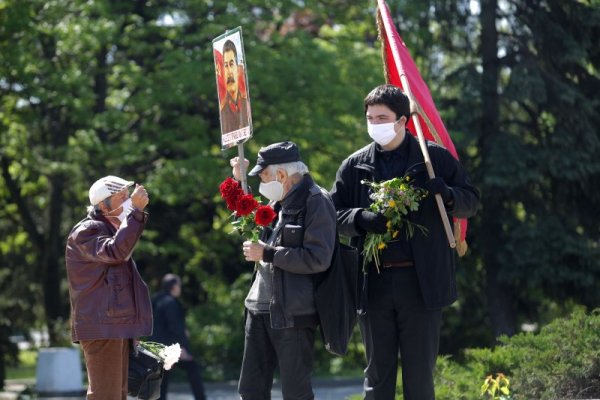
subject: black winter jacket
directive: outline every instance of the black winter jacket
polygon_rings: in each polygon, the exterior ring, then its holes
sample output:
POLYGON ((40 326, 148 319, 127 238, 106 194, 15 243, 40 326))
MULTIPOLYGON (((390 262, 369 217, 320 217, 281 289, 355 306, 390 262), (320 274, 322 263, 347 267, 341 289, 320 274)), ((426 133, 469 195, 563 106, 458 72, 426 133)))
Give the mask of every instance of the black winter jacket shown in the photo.
MULTIPOLYGON (((289 328, 297 325, 298 317, 316 315, 314 299, 314 275, 326 270, 330 265, 336 240, 336 213, 328 193, 315 184, 308 173, 293 191, 281 201, 275 204, 275 211, 281 210, 281 224, 301 225, 303 230, 302 243, 298 246, 290 246, 282 241, 283 229, 279 230, 273 244, 274 248, 274 254, 270 254, 268 258, 272 258, 273 284, 273 295, 270 306, 271 326, 276 329, 289 328)), ((264 242, 271 234, 271 229, 265 229, 262 236, 264 242)), ((275 220, 274 226, 278 226, 279 220, 275 220)))
MULTIPOLYGON (((457 298, 454 251, 449 246, 434 196, 430 195, 422 200, 418 211, 409 214, 409 219, 414 223, 427 227, 426 234, 415 228, 414 236, 409 240, 412 251, 416 270, 424 302, 428 308, 439 308, 452 304, 457 298)), ((336 208, 340 235, 351 237, 351 244, 362 252, 365 233, 356 223, 356 216, 359 211, 370 206, 369 189, 360 180, 381 181, 375 162, 376 145, 373 141, 344 160, 337 172, 331 195, 336 208)), ((441 177, 451 189, 454 201, 446 210, 450 217, 467 218, 475 215, 479 205, 479 191, 470 182, 461 164, 444 148, 432 142, 426 142, 435 175, 441 177)), ((415 185, 421 186, 429 179, 418 141, 407 131, 405 139, 409 141, 409 153, 406 174, 413 179, 415 185)), ((359 311, 366 306, 366 290, 363 290, 362 297, 359 301, 359 311)))

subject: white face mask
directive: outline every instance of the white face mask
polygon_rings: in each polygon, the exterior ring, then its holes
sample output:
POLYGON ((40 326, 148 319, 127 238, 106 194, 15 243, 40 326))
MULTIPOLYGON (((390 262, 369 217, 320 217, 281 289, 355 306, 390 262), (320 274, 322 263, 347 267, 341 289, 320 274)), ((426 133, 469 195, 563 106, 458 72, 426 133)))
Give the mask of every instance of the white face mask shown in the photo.
POLYGON ((128 199, 124 201, 121 205, 122 209, 121 213, 117 216, 121 223, 125 220, 130 208, 132 204, 131 200, 129 197, 128 199))
POLYGON ((284 189, 282 183, 276 180, 269 182, 265 183, 261 182, 259 186, 259 192, 268 199, 272 201, 280 201, 283 197, 283 193, 284 189))
POLYGON ((129 198, 128 198, 118 207, 104 214, 105 216, 109 217, 118 218, 121 223, 125 220, 128 212, 132 205, 131 199, 129 198), (119 215, 115 216, 108 215, 117 209, 122 207, 122 211, 119 215))
POLYGON ((399 121, 394 122, 390 123, 377 124, 367 123, 369 136, 377 143, 382 146, 384 146, 388 144, 396 137, 396 133, 394 129, 395 124, 399 121))

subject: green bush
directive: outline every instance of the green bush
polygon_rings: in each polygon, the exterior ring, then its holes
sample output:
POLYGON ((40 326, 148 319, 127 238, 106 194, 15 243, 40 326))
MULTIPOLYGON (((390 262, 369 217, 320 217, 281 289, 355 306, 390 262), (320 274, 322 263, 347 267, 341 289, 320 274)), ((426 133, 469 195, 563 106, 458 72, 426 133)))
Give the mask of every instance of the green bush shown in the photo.
POLYGON ((510 378, 511 398, 515 400, 576 398, 581 399, 600 398, 600 308, 588 314, 580 309, 567 318, 557 319, 540 330, 539 334, 523 333, 510 338, 504 337, 500 339, 502 344, 492 349, 472 349, 465 351, 465 363, 459 364, 443 356, 438 359, 435 381, 436 385, 436 398, 440 400, 481 398, 480 389, 485 377, 501 372, 510 378))
POLYGON ((188 318, 188 330, 193 333, 190 337, 193 353, 201 362, 204 366, 203 376, 207 380, 226 380, 237 379, 242 358, 244 339, 244 301, 251 277, 248 272, 239 277, 233 284, 229 285, 216 278, 206 277, 203 281, 210 300, 204 305, 191 312, 191 318, 188 318))
MULTIPOLYGON (((481 367, 481 365, 473 364, 462 365, 452 360, 449 356, 438 357, 434 379, 436 391, 436 399, 441 400, 465 400, 477 398, 480 390, 481 384, 479 377, 485 376, 484 372, 481 367)), ((398 380, 401 380, 399 375, 398 380)))
MULTIPOLYGON (((449 356, 441 356, 437 358, 434 382, 437 400, 463 400, 478 399, 482 381, 485 374, 482 365, 478 363, 474 363, 462 364, 455 361, 449 356)), ((401 400, 403 399, 402 371, 399 369, 397 378, 396 399, 401 400)))
POLYGON ((542 329, 538 335, 522 334, 509 339, 503 339, 505 349, 512 353, 511 358, 517 361, 512 372, 515 399, 551 399, 572 398, 583 399, 600 398, 600 308, 588 315, 580 310, 575 312, 567 319, 558 319, 542 329))

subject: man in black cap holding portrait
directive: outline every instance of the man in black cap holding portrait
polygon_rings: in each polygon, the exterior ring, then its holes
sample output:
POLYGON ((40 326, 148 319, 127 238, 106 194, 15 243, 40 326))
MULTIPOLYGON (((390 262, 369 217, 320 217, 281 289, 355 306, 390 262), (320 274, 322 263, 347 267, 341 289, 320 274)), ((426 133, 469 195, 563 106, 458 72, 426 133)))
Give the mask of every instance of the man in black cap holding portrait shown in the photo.
MULTIPOLYGON (((330 266, 336 239, 336 213, 328 193, 315 184, 301 158, 296 144, 288 141, 270 145, 260 149, 256 166, 250 171, 249 176, 260 176, 259 193, 268 199, 278 215, 271 228, 266 228, 259 242, 243 242, 243 250, 246 261, 254 261, 256 266, 251 288, 245 300, 246 313, 244 353, 238 389, 242 400, 261 400, 270 398, 274 371, 279 364, 283 399, 314 399, 311 381, 314 339, 318 319, 314 298, 314 275, 325 270, 330 266)), ((240 179, 239 158, 231 159, 234 178, 240 179)))

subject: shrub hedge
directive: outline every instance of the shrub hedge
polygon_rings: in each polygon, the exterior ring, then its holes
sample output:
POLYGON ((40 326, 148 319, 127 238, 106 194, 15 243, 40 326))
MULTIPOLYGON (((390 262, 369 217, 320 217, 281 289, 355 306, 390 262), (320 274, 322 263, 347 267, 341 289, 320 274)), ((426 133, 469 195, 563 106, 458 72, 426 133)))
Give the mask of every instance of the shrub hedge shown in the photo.
MULTIPOLYGON (((436 385, 436 396, 437 400, 481 399, 480 389, 486 376, 502 373, 510 379, 510 396, 504 398, 513 400, 552 399, 600 399, 600 308, 586 314, 583 309, 578 309, 567 318, 557 319, 541 329, 539 333, 522 333, 509 338, 505 337, 500 338, 500 344, 492 349, 470 349, 465 351, 465 361, 460 364, 445 356, 438 359, 435 379, 436 385)), ((398 393, 402 393, 401 379, 398 379, 399 386, 398 393)))

